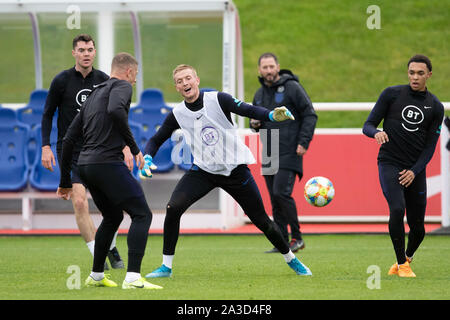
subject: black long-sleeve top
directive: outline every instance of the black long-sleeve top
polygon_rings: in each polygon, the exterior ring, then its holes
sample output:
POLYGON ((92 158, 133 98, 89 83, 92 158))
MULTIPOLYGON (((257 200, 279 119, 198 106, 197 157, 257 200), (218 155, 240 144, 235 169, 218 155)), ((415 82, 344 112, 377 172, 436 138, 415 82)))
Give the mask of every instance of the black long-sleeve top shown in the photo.
MULTIPOLYGON (((42 146, 50 145, 50 135, 52 128, 52 122, 54 114, 58 109, 58 119, 57 123, 58 133, 57 151, 60 152, 62 144, 62 140, 74 118, 79 113, 81 106, 87 98, 95 86, 109 79, 108 75, 99 70, 94 69, 85 77, 73 67, 61 72, 52 80, 47 97, 41 123, 42 146)), ((79 152, 81 148, 81 141, 78 141, 75 146, 74 151, 79 152)))
POLYGON ((383 91, 363 126, 363 133, 369 137, 373 138, 378 131, 377 127, 384 118, 383 129, 387 134, 390 141, 381 145, 378 156, 378 161, 384 162, 388 162, 413 171, 415 175, 421 172, 432 158, 439 136, 444 114, 444 108, 441 102, 432 93, 427 90, 422 92, 415 91, 408 85, 401 85, 387 88, 383 91))
POLYGON ((128 114, 130 107, 132 92, 132 85, 126 81, 113 78, 97 86, 92 92, 82 107, 80 112, 75 118, 69 128, 63 140, 60 187, 71 187, 70 171, 73 149, 77 141, 81 136, 82 142, 82 147, 77 164, 80 165, 104 163, 112 163, 123 162, 124 159, 122 151, 126 144, 129 146, 132 154, 137 155, 140 151, 135 141, 128 124, 128 114))
MULTIPOLYGON (((254 106, 238 100, 226 93, 222 92, 218 92, 218 101, 223 112, 231 124, 232 122, 231 113, 233 113, 250 118, 264 121, 266 120, 270 121, 269 116, 270 110, 258 106, 254 106)), ((153 137, 150 138, 145 147, 145 154, 149 154, 153 157, 155 156, 160 146, 168 139, 169 139, 174 131, 181 128, 172 111, 167 116, 162 125, 158 130, 153 137)), ((200 93, 199 99, 192 103, 185 102, 186 107, 190 110, 195 112, 203 108, 203 93, 200 93)))

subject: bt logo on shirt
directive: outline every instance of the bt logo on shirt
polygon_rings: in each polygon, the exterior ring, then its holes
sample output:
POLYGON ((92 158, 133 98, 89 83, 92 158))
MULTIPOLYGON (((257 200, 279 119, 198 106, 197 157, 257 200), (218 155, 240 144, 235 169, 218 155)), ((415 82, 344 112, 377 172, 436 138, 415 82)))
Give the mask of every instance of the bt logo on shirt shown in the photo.
POLYGON ((212 146, 216 144, 219 140, 219 133, 217 129, 213 127, 209 126, 205 126, 201 131, 201 135, 203 143, 209 146, 212 146))
POLYGON ((76 96, 76 101, 79 106, 80 106, 84 103, 91 92, 93 90, 89 89, 83 89, 79 91, 76 96))
POLYGON ((405 122, 402 122, 402 127, 406 130, 412 132, 414 132, 418 130, 418 125, 423 122, 424 118, 424 115, 422 111, 417 107, 413 105, 409 105, 405 107, 404 107, 402 111, 402 118, 405 122))

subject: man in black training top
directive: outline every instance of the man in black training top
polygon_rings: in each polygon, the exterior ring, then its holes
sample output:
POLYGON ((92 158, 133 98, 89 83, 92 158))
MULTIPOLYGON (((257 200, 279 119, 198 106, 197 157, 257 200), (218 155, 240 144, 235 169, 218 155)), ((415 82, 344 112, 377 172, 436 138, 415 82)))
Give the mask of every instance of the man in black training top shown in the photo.
POLYGON ((444 114, 444 107, 437 97, 427 90, 426 81, 432 76, 432 65, 430 59, 423 55, 415 55, 407 62, 408 70, 409 84, 389 87, 384 90, 380 96, 363 127, 363 133, 369 137, 373 138, 381 145, 378 155, 378 163, 380 184, 388 204, 390 213, 389 224, 389 232, 393 245, 397 261, 390 269, 388 274, 403 277, 416 277, 410 266, 414 254, 420 245, 425 235, 424 221, 427 201, 426 176, 426 167, 433 155, 439 137, 444 114), (409 228, 408 244, 405 251, 405 235, 404 222, 405 209, 409 228), (376 129, 384 118, 383 131, 376 129))
MULTIPOLYGON (((61 168, 61 156, 62 140, 75 116, 79 113, 81 106, 95 86, 109 79, 108 75, 101 71, 93 68, 94 61, 96 53, 94 40, 88 34, 82 34, 74 37, 72 54, 75 60, 75 66, 58 74, 53 80, 50 86, 41 123, 42 147, 42 155, 41 160, 44 167, 52 171, 55 164, 55 158, 50 146, 50 136, 52 128, 52 121, 55 113, 58 108, 58 119, 57 123, 58 137, 56 149, 58 162, 61 168)), ((77 226, 92 255, 94 254, 95 240, 94 242, 96 228, 90 215, 85 186, 80 178, 77 163, 78 156, 81 149, 81 141, 77 141, 75 146, 72 167, 72 181, 73 185, 72 200, 77 226)), ((116 234, 108 255, 113 268, 124 268, 124 264, 115 246, 116 234)), ((124 149, 129 163, 133 160, 128 148, 124 149)))
MULTIPOLYGON (((168 139, 176 129, 181 128, 185 141, 190 147, 193 157, 193 166, 180 180, 174 190, 166 208, 166 215, 164 223, 163 265, 145 277, 170 277, 172 273, 172 264, 179 233, 181 216, 191 205, 215 188, 220 187, 235 199, 249 218, 264 234, 269 241, 277 248, 291 268, 299 275, 310 276, 311 272, 293 253, 282 236, 277 226, 266 214, 260 193, 247 165, 255 162, 251 152, 238 135, 233 125, 231 113, 262 120, 281 121, 293 119, 292 114, 284 106, 271 111, 264 108, 250 105, 236 99, 228 94, 216 91, 201 93, 199 89, 200 80, 194 68, 188 65, 178 65, 173 72, 173 78, 176 89, 184 99, 168 115, 157 133, 148 141, 145 149, 146 157, 149 157, 147 165, 151 165, 151 157, 155 156, 160 146, 168 139)), ((143 176, 147 175, 144 169, 143 176)))
POLYGON ((85 283, 88 286, 99 286, 114 287, 118 285, 104 274, 104 263, 113 238, 118 229, 123 218, 123 210, 131 216, 131 225, 129 229, 127 241, 128 247, 128 264, 127 273, 122 285, 122 289, 161 289, 161 287, 148 283, 140 274, 141 263, 145 252, 152 214, 148 206, 141 186, 124 163, 124 157, 122 151, 125 145, 129 147, 140 169, 144 166, 144 159, 133 137, 128 124, 128 116, 132 94, 132 86, 135 82, 137 71, 137 62, 134 57, 126 53, 120 53, 115 56, 112 62, 110 79, 96 86, 73 121, 66 134, 63 141, 61 175, 60 186, 57 191, 58 196, 64 199, 69 199, 72 192, 72 185, 70 174, 74 147, 81 136, 83 142, 78 161, 80 176, 89 189, 95 203, 102 215, 103 219, 96 233, 93 268, 85 283))
MULTIPOLYGON (((272 207, 273 219, 280 229, 286 241, 290 243, 290 249, 294 252, 304 248, 305 244, 301 234, 296 203, 292 195, 297 175, 300 181, 303 175, 303 157, 306 153, 313 136, 317 120, 317 116, 312 105, 311 101, 306 92, 299 82, 298 77, 288 70, 280 70, 280 65, 276 56, 272 53, 265 53, 260 56, 258 63, 259 79, 261 86, 255 94, 253 104, 272 110, 276 107, 286 105, 292 112, 296 121, 280 122, 262 121, 251 119, 250 124, 255 130, 266 129, 267 139, 261 139, 264 145, 263 157, 268 156, 272 159, 276 158, 279 163, 276 171, 266 167, 265 163, 270 162, 263 159, 262 171, 270 196, 272 207), (274 134, 278 130, 279 140, 278 155, 271 147, 274 134), (289 241, 288 224, 291 232, 291 241, 289 241)), ((277 247, 265 252, 267 253, 278 252, 277 247)))

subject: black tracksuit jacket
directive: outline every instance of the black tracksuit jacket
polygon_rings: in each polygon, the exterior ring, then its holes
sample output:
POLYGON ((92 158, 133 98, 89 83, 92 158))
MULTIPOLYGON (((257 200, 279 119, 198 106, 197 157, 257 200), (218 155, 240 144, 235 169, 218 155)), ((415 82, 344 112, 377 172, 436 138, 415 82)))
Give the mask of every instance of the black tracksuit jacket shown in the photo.
POLYGON ((302 157, 297 155, 296 151, 298 145, 302 145, 307 150, 313 137, 317 120, 317 116, 315 112, 310 99, 306 92, 299 82, 299 78, 289 70, 280 70, 280 79, 268 88, 261 77, 259 79, 261 86, 255 94, 253 101, 254 105, 262 106, 270 110, 282 106, 286 106, 292 113, 296 121, 288 121, 278 122, 264 121, 259 129, 268 129, 267 143, 263 146, 266 150, 263 154, 263 167, 270 167, 270 163, 266 164, 264 157, 271 156, 271 130, 275 129, 279 129, 279 169, 285 169, 292 170, 298 173, 301 178, 303 172, 302 157))

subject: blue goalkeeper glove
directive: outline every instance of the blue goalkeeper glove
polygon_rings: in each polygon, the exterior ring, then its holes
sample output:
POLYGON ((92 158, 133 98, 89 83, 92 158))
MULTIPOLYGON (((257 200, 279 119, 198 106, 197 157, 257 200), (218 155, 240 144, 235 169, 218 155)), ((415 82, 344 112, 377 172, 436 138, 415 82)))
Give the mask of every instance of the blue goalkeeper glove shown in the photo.
POLYGON ((272 121, 281 122, 279 121, 284 121, 289 119, 291 120, 295 120, 295 119, 291 112, 284 106, 280 107, 278 107, 269 113, 269 119, 272 121))
POLYGON ((143 169, 142 168, 139 172, 139 176, 144 179, 150 178, 152 177, 152 173, 151 170, 153 170, 157 168, 157 166, 153 164, 152 160, 153 160, 151 156, 147 154, 147 155, 144 156, 144 159, 145 163, 143 169))

